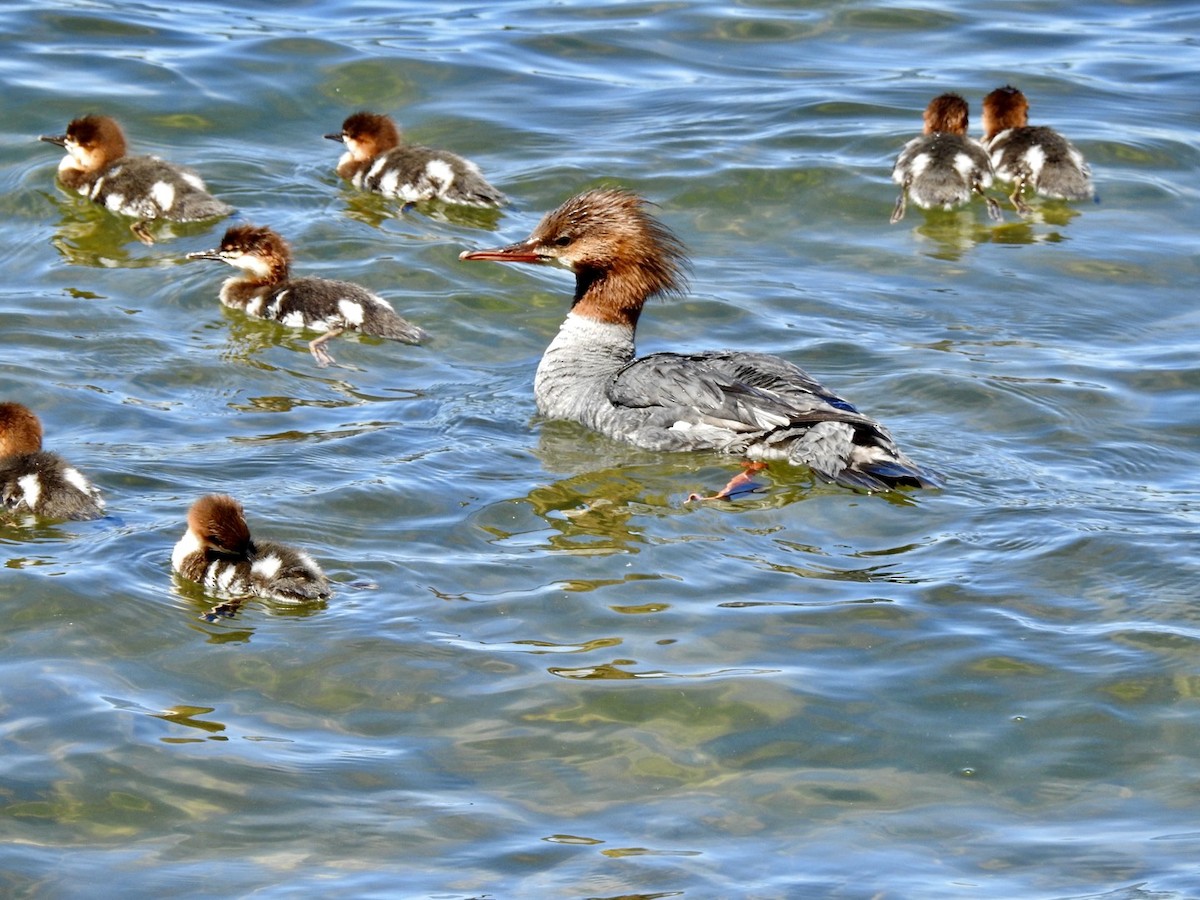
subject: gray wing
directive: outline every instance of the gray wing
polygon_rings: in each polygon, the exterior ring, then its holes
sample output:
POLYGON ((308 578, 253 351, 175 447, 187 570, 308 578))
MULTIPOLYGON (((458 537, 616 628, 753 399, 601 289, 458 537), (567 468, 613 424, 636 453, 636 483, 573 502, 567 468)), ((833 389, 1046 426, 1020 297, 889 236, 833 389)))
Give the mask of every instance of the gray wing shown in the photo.
POLYGON ((697 354, 657 353, 632 361, 615 374, 609 384, 607 395, 612 404, 629 408, 658 409, 676 421, 701 422, 742 432, 764 432, 780 428, 834 421, 865 425, 875 424, 799 368, 775 356, 731 351, 715 351, 697 354))

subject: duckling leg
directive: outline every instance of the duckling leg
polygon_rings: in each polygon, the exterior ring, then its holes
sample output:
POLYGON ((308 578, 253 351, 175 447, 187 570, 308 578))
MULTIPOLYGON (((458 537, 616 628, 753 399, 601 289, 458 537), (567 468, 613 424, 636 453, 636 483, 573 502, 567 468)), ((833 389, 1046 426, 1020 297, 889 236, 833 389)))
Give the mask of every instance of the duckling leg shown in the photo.
POLYGON ((1025 201, 1022 196, 1028 180, 1028 175, 1022 175, 1018 180, 1013 193, 1009 198, 1020 215, 1027 216, 1032 213, 1032 208, 1025 201))
POLYGON ((973 189, 984 199, 986 206, 989 218, 997 222, 1002 221, 1002 213, 999 205, 995 199, 987 195, 980 184, 976 183, 973 189))
POLYGON ((325 367, 334 362, 334 358, 324 347, 325 343, 342 334, 345 329, 338 326, 338 328, 332 328, 326 333, 310 342, 309 345, 310 351, 320 367, 325 367))
POLYGON ((130 226, 132 232, 138 239, 142 243, 148 246, 154 245, 155 240, 149 229, 149 224, 144 220, 138 220, 130 226))
POLYGON ((907 185, 901 191, 896 203, 890 219, 890 224, 894 224, 901 220, 904 216, 906 211, 907 191, 907 185))

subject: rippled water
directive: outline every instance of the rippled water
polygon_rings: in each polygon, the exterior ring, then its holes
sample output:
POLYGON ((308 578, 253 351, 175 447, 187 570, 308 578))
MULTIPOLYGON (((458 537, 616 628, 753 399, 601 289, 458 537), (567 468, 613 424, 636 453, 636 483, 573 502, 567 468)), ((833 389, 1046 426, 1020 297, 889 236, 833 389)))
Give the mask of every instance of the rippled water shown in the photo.
POLYGON ((131 895, 506 897, 1194 897, 1200 889, 1200 615, 1198 611, 1197 223, 1196 8, 1170 2, 760 3, 223 4, 10 3, 0 8, 5 121, 0 132, 0 395, 38 410, 49 441, 105 489, 111 516, 93 524, 0 524, 0 895, 40 897, 131 895), (619 183, 651 197, 696 258, 687 300, 653 303, 639 332, 642 349, 733 346, 784 354, 887 423, 911 456, 946 474, 945 490, 883 499, 814 483, 805 471, 773 467, 760 493, 729 504, 686 504, 689 492, 717 490, 732 473, 725 459, 643 453, 533 415, 532 369, 569 303, 566 272, 457 262, 460 250, 522 238, 544 212, 581 188, 619 183), (344 368, 316 369, 301 335, 220 309, 215 294, 226 270, 182 256, 214 245, 222 227, 180 226, 144 248, 121 221, 55 188, 58 151, 35 140, 88 110, 119 117, 137 150, 196 165, 217 194, 293 241, 298 270, 366 283, 435 335, 425 348, 343 337, 332 348, 344 368), (955 88, 977 108, 984 92, 1011 80, 1031 96, 1033 119, 1060 127, 1091 159, 1100 192, 1097 204, 1042 203, 1034 220, 990 224, 981 206, 889 222, 891 163, 932 95, 955 88), (202 620, 212 600, 170 574, 169 554, 192 498, 219 489, 239 495, 258 534, 305 545, 340 584, 324 609, 250 604, 233 619, 202 620), (502 215, 399 209, 348 190, 332 173, 338 149, 320 137, 358 107, 395 113, 413 139, 468 155, 515 201, 502 215))

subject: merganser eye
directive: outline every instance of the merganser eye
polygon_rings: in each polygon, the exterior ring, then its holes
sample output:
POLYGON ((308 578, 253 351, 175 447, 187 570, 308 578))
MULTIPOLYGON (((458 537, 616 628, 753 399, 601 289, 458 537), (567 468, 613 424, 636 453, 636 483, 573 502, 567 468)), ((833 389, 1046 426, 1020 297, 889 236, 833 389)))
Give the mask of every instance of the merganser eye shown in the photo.
POLYGON ((565 235, 561 235, 555 239, 553 243, 555 246, 564 247, 572 243, 572 237, 565 235))

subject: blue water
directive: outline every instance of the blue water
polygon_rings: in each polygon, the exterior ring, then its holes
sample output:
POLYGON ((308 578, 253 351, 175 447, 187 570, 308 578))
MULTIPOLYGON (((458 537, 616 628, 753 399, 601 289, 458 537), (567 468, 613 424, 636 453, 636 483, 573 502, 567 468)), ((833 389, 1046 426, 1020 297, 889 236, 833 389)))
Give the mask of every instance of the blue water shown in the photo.
POLYGON ((1159 2, 862 3, 257 3, 10 3, 0 7, 0 336, 0 395, 36 409, 55 448, 104 488, 110 516, 94 523, 0 522, 0 895, 26 897, 156 896, 953 898, 1200 897, 1200 615, 1196 614, 1199 439, 1197 8, 1159 2), (685 501, 720 488, 734 471, 727 459, 643 452, 534 415, 532 370, 570 303, 567 272, 458 262, 461 250, 515 241, 570 194, 618 184, 650 197, 695 260, 686 299, 652 302, 638 332, 642 350, 736 347, 782 354, 888 425, 911 457, 945 475, 944 490, 877 498, 818 483, 804 470, 772 466, 762 490, 728 504, 685 501), (84 112, 107 112, 123 123, 134 149, 193 165, 245 221, 272 225, 294 245, 297 272, 354 280, 380 292, 434 337, 422 348, 345 336, 331 346, 342 367, 317 369, 303 335, 220 308, 221 265, 183 259, 218 242, 223 224, 168 227, 146 248, 120 219, 55 187, 58 149, 36 141, 84 112), (990 223, 981 204, 889 222, 892 162, 934 94, 956 89, 970 101, 975 134, 982 95, 1010 81, 1030 96, 1032 119, 1067 133, 1093 164, 1097 203, 1038 202, 1032 219, 990 223), (213 600, 169 571, 189 503, 210 490, 237 494, 257 535, 304 545, 332 575, 338 592, 323 608, 250 603, 233 618, 205 621, 213 600), (413 140, 467 155, 515 202, 499 215, 398 207, 340 184, 328 133, 360 107, 394 114, 413 140))

